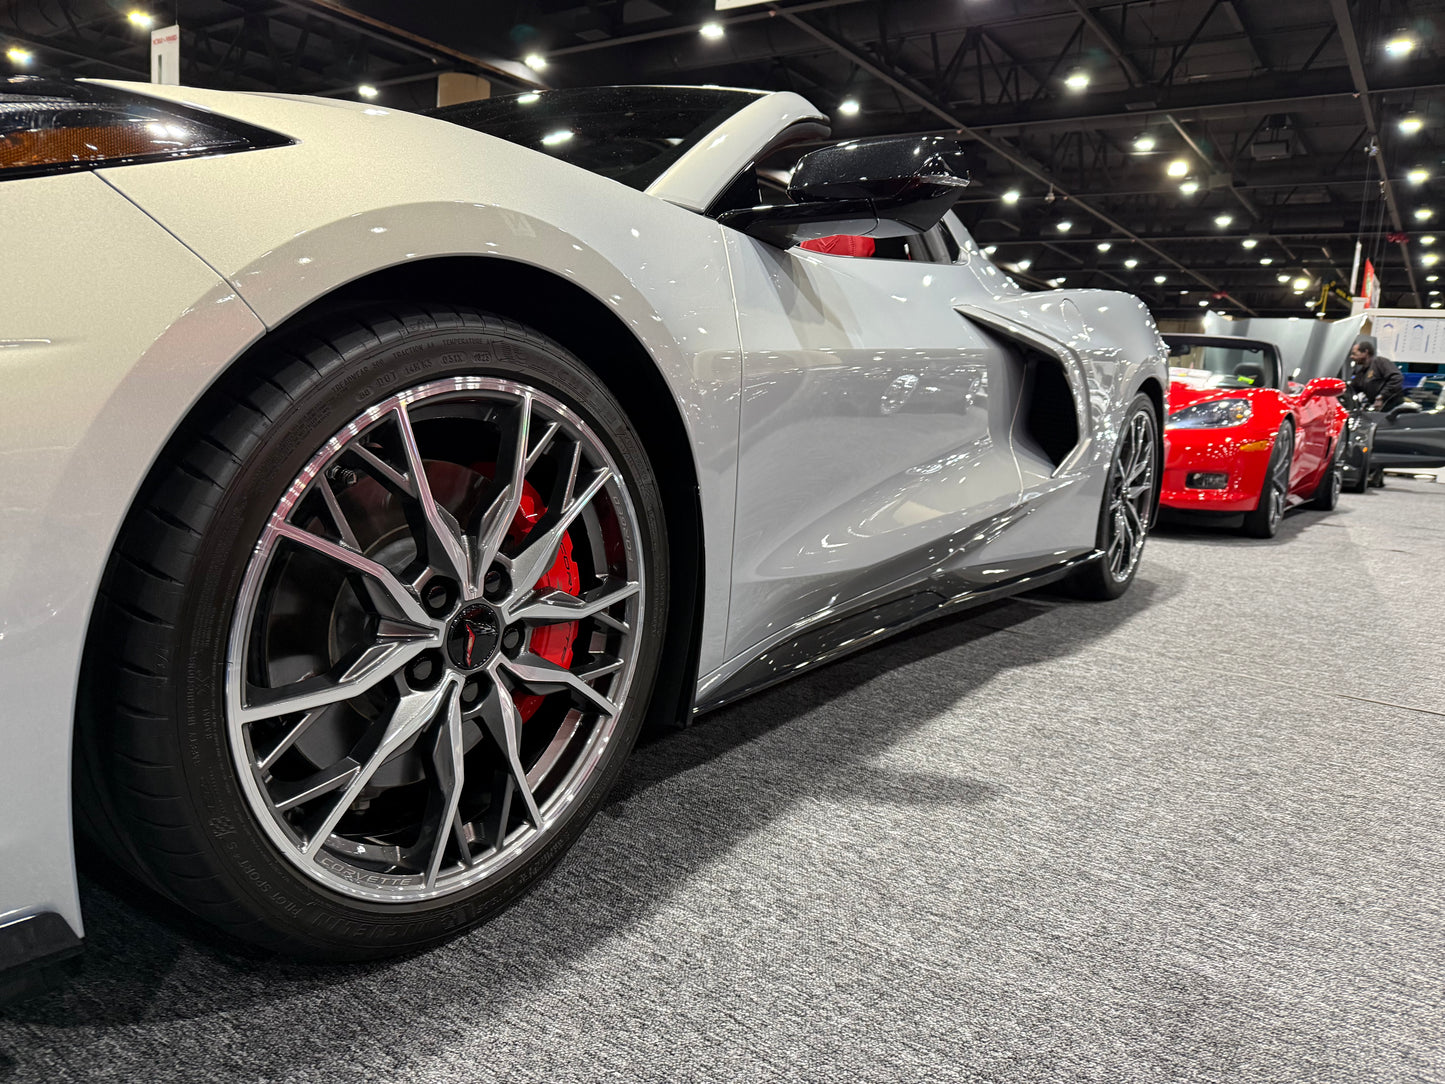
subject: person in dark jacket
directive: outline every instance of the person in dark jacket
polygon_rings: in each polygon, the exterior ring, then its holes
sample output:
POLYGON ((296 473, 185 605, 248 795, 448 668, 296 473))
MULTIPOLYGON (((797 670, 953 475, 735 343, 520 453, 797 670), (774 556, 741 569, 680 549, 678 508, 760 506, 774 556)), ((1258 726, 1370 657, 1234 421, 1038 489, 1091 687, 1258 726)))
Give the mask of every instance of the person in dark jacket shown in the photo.
POLYGON ((1374 336, 1362 335, 1356 338, 1349 355, 1354 367, 1352 376, 1349 382, 1350 390, 1365 395, 1366 405, 1376 410, 1387 411, 1405 399, 1403 391, 1403 377, 1391 360, 1377 355, 1377 341, 1374 336))

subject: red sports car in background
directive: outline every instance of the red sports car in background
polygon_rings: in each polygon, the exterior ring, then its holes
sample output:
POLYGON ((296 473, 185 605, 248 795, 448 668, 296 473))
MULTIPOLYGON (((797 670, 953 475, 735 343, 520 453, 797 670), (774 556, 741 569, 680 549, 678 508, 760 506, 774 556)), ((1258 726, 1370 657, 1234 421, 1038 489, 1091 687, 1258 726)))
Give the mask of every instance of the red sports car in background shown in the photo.
POLYGON ((1197 513, 1243 514, 1242 532, 1257 537, 1274 537, 1287 507, 1307 501, 1319 509, 1333 509, 1341 489, 1343 462, 1343 432, 1348 416, 1338 400, 1347 386, 1339 379, 1317 377, 1303 386, 1284 382, 1278 350, 1268 342, 1216 335, 1164 335, 1169 347, 1171 380, 1166 425, 1166 454, 1161 507, 1197 513))

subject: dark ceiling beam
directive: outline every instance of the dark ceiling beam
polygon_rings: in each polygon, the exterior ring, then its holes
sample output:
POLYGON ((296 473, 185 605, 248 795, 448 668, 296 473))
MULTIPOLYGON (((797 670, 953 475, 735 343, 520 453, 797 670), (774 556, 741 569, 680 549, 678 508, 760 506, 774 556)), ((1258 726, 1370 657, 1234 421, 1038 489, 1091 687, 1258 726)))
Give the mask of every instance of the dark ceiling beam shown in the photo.
POLYGON ((1181 47, 1176 50, 1170 65, 1159 81, 1162 84, 1170 84, 1174 73, 1220 5, 1223 0, 1214 0, 1181 47))
POLYGON ((350 28, 364 36, 416 54, 453 64, 460 70, 477 73, 507 85, 529 89, 546 86, 540 79, 508 70, 489 60, 473 56, 329 0, 280 0, 286 5, 332 23, 350 28))
POLYGON ((971 128, 939 104, 901 73, 885 68, 798 16, 773 6, 773 10, 803 31, 813 36, 942 120, 955 126, 958 134, 973 140, 1041 182, 1051 186, 1059 198, 1070 199, 1079 210, 1092 216, 1120 234, 1141 244, 1161 259, 1183 271, 1219 295, 1228 299, 1245 311, 1253 314, 1253 310, 1208 279, 1197 274, 1151 242, 1145 241, 1117 220, 1087 202, 1073 199, 1049 174, 1028 156, 971 128))
POLYGON ((1069 0, 1070 5, 1081 17, 1085 25, 1114 57, 1132 86, 1144 85, 1149 81, 1125 50, 1123 46, 1082 0, 1069 0))
MULTIPOLYGON (((625 45, 698 33, 698 23, 690 21, 683 25, 625 35, 545 51, 547 58, 553 58, 595 51, 625 45)), ((724 28, 772 19, 775 13, 771 9, 749 12, 711 20, 722 24, 724 28)), ((865 0, 811 0, 786 8, 789 12, 804 13, 860 3, 865 0)))
POLYGON ((1196 155, 1208 165, 1212 171, 1226 173, 1231 180, 1226 189, 1257 222, 1262 216, 1259 210, 1250 199, 1239 190, 1230 164, 1225 162, 1222 171, 1217 163, 1215 155, 1211 149, 1197 141, 1178 119, 1173 114, 1166 114, 1165 119, 1169 123, 1196 155))
POLYGON ((1262 70, 1268 70, 1270 65, 1260 51, 1255 40, 1256 36, 1250 24, 1239 9, 1238 0, 1225 0, 1224 9, 1230 20, 1238 31, 1242 40, 1252 56, 1257 67, 1262 70))
MULTIPOLYGON (((1347 60, 1367 127, 1378 145, 1379 131, 1357 39, 1346 0, 1331 0, 1331 6, 1345 49, 1347 60)), ((1373 156, 1379 175, 1387 206, 1395 231, 1404 234, 1404 227, 1383 154, 1379 153, 1373 156)), ((1423 296, 1416 280, 1414 267, 1411 260, 1408 241, 1401 241, 1400 246, 1401 254, 1417 307, 1421 303, 1423 296)))

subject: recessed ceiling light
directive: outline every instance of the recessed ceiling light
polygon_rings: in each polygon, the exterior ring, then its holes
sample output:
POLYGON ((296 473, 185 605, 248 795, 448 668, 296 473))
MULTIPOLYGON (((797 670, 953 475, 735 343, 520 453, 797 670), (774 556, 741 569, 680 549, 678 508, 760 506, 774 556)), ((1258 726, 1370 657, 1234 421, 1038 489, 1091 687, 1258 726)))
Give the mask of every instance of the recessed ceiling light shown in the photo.
POLYGON ((721 23, 715 22, 708 22, 701 25, 699 32, 701 36, 709 40, 719 40, 725 36, 725 30, 721 23))
POLYGON ((1079 92, 1087 88, 1090 82, 1090 78, 1088 74, 1081 70, 1075 70, 1068 75, 1064 81, 1066 86, 1072 91, 1079 92))
POLYGON ((13 46, 7 49, 6 54, 7 58, 15 64, 20 65, 28 65, 33 58, 33 53, 18 46, 13 46))
POLYGON ((1438 296, 1440 293, 1439 289, 1429 291, 1429 296, 1438 296))
POLYGON ((1135 258, 1129 258, 1124 262, 1124 266, 1129 269, 1133 269, 1137 267, 1139 261, 1135 258))
POLYGON ((1401 132, 1407 135, 1412 135, 1417 133, 1423 128, 1424 124, 1423 119, 1416 115, 1411 114, 1404 117, 1399 121, 1398 126, 1401 132))
POLYGON ((1096 247, 1099 252, 1104 253, 1109 252, 1112 246, 1111 242, 1105 241, 1098 243, 1096 247))
POLYGON ((1412 185, 1419 186, 1429 179, 1430 173, 1425 168, 1415 168, 1407 171, 1406 178, 1412 185))
POLYGON ((1426 277, 1426 282, 1436 282, 1439 278, 1438 274, 1431 274, 1426 277))
POLYGON ((1167 174, 1171 177, 1183 177, 1187 175, 1189 170, 1189 163, 1187 159, 1180 158, 1171 161, 1167 167, 1167 174))
POLYGON ((1016 189, 1011 189, 1002 194, 1001 198, 1004 203, 1011 204, 1017 203, 1020 198, 1020 192, 1016 189))
POLYGON ((1056 225, 1057 230, 1062 233, 1070 232, 1073 223, 1069 220, 1061 220, 1056 225))
POLYGON ((525 56, 523 62, 527 67, 534 71, 540 72, 546 69, 548 65, 547 59, 539 53, 532 53, 525 56))
POLYGON ((1419 238, 1420 244, 1424 246, 1428 246, 1433 245, 1436 241, 1436 237, 1433 235, 1426 235, 1419 238))
POLYGON ((570 140, 573 138, 574 134, 573 130, 561 129, 544 135, 541 139, 542 144, 548 146, 555 146, 570 140))
POLYGON ((983 249, 984 254, 992 256, 997 252, 997 245, 989 245, 983 249))
POLYGON ((1210 303, 1208 299, 1203 299, 1198 302, 1200 307, 1208 307, 1209 303, 1210 303))
POLYGON ((1244 249, 1252 249, 1256 247, 1258 243, 1257 239, 1251 238, 1246 238, 1241 242, 1244 249))
POLYGON ((1134 151, 1138 153, 1148 153, 1154 150, 1157 144, 1155 138, 1147 134, 1143 134, 1136 138, 1133 144, 1134 151))
POLYGON ((1021 271, 1027 271, 1032 265, 1031 259, 1025 258, 1026 259, 1019 260, 1016 265, 1017 269, 1021 271))
POLYGON ((136 10, 132 10, 127 13, 127 18, 130 23, 138 27, 145 28, 151 28, 155 23, 155 17, 147 12, 136 10))
POLYGON ((360 97, 367 99, 373 99, 377 97, 379 92, 375 86, 367 84, 358 85, 357 92, 360 97))
POLYGON ((1272 257, 1261 257, 1260 262, 1261 266, 1270 266, 1274 262, 1272 257))
POLYGON ((1417 43, 1413 37, 1407 33, 1398 33, 1385 42, 1384 51, 1389 55, 1397 58, 1406 56, 1415 49, 1417 43))
POLYGON ((1288 282, 1291 277, 1287 274, 1281 274, 1277 276, 1277 281, 1282 284, 1288 282))
POLYGON ((1436 301, 1430 303, 1430 307, 1433 309, 1441 308, 1441 302, 1436 301))
POLYGON ((1310 280, 1302 277, 1294 280, 1292 284, 1292 288, 1295 292, 1299 293, 1309 288, 1310 280))
POLYGON ((1154 276, 1154 283, 1163 285, 1166 281, 1166 276, 1161 274, 1154 276))
POLYGON ((1433 253, 1427 253, 1422 256, 1421 261, 1424 266, 1434 266, 1439 260, 1439 254, 1431 252, 1433 253))
POLYGON ((1429 208, 1419 208, 1414 211, 1414 218, 1419 221, 1428 221, 1433 215, 1433 210, 1429 208))
POLYGON ((839 103, 838 110, 839 113, 846 116, 856 116, 860 111, 861 107, 859 102, 856 99, 848 98, 839 103))
POLYGON ((1227 214, 1222 214, 1215 217, 1214 222, 1217 227, 1222 228, 1228 228, 1232 223, 1233 219, 1231 215, 1227 214))
POLYGON ((1187 180, 1180 185, 1180 192, 1187 196, 1191 196, 1199 190, 1199 182, 1192 180, 1187 180))
POLYGON ((515 100, 518 104, 533 104, 540 100, 541 95, 536 92, 530 92, 519 95, 515 100))

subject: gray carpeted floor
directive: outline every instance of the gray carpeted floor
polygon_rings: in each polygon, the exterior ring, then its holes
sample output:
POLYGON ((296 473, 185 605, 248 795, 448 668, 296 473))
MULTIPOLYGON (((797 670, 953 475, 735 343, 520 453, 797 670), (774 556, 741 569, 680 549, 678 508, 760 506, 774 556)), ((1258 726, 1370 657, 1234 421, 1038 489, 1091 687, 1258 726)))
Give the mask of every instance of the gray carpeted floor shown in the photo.
POLYGON ((1107 606, 1030 596, 939 625, 780 687, 639 750, 613 802, 562 867, 520 906, 471 936, 421 956, 377 967, 320 969, 228 952, 122 885, 85 883, 90 940, 83 974, 63 990, 0 1013, 0 1077, 8 1080, 545 1081, 1445 1081, 1445 485, 1391 479, 1387 490, 1345 497, 1337 513, 1294 512, 1272 543, 1195 529, 1155 534, 1133 592, 1107 606))

